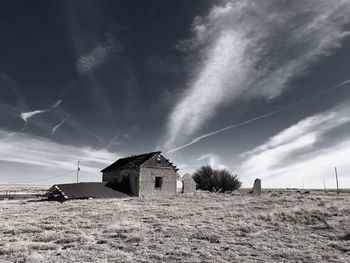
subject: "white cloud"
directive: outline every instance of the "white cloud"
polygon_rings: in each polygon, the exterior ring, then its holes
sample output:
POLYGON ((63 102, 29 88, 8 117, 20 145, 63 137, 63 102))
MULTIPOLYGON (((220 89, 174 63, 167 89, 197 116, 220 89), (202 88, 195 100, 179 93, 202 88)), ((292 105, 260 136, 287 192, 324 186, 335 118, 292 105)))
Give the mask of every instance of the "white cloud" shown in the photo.
POLYGON ((342 143, 325 150, 320 150, 315 147, 317 143, 321 142, 325 135, 350 122, 350 108, 342 106, 332 110, 316 115, 309 117, 286 129, 275 135, 263 144, 248 152, 242 154, 243 162, 239 169, 246 179, 257 177, 265 178, 272 181, 276 176, 283 179, 278 182, 291 181, 294 173, 294 178, 301 175, 306 177, 317 175, 321 176, 335 165, 344 165, 345 155, 350 149, 346 148, 349 143, 342 143), (327 161, 325 160, 333 155, 335 155, 327 161), (323 169, 328 165, 328 170, 323 169))
POLYGON ((197 17, 193 25, 194 36, 191 40, 184 41, 179 45, 182 49, 195 51, 199 54, 200 62, 192 74, 194 77, 173 110, 168 121, 165 147, 169 149, 200 129, 203 124, 215 115, 218 108, 225 103, 231 102, 238 97, 262 97, 266 99, 272 99, 278 96, 288 86, 288 82, 304 73, 307 68, 321 57, 331 54, 349 32, 344 29, 344 25, 350 22, 350 2, 346 0, 331 2, 326 0, 314 1, 297 1, 287 4, 272 0, 266 1, 242 1, 229 1, 225 6, 214 6, 209 15, 203 18, 197 17))
POLYGON ((61 100, 56 101, 53 105, 52 104, 51 110, 55 108, 60 105, 63 101, 61 100))
POLYGON ((51 134, 53 135, 59 127, 65 123, 66 119, 63 120, 55 126, 53 128, 51 134))
POLYGON ((20 114, 21 118, 27 123, 29 118, 30 118, 38 114, 39 114, 43 113, 48 112, 59 106, 62 102, 62 100, 57 100, 49 109, 41 110, 36 110, 28 112, 24 112, 20 114))
POLYGON ((331 147, 315 151, 305 156, 294 163, 287 164, 283 164, 283 166, 277 167, 261 173, 258 172, 250 177, 243 176, 243 180, 251 182, 254 181, 250 178, 264 178, 262 180, 266 187, 296 187, 301 188, 303 184, 307 188, 323 188, 324 180, 328 188, 336 188, 335 180, 334 167, 338 167, 340 186, 342 188, 350 188, 350 167, 348 159, 350 155, 350 139, 348 139, 331 147))
MULTIPOLYGON (((225 86, 231 72, 223 70, 231 61, 238 61, 233 67, 240 67, 239 63, 244 59, 243 53, 231 51, 236 47, 238 49, 242 49, 245 44, 240 40, 240 36, 234 34, 233 32, 226 31, 222 33, 215 46, 215 47, 209 55, 208 62, 203 68, 197 79, 196 79, 191 88, 187 90, 185 94, 178 104, 177 104, 170 117, 169 126, 169 145, 176 140, 176 137, 181 133, 186 135, 190 134, 198 128, 203 122, 205 120, 212 117, 218 104, 224 101, 229 97, 224 94, 230 91, 225 88, 225 92, 221 87, 225 86)), ((234 91, 229 93, 239 93, 234 91)), ((232 70, 238 70, 238 68, 232 70)))
POLYGON ((120 144, 121 142, 120 138, 119 140, 120 135, 118 134, 116 134, 110 141, 106 147, 107 150, 111 149, 111 148, 120 144))
POLYGON ((253 151, 247 154, 252 154, 257 153, 281 146, 287 143, 292 143, 293 141, 303 137, 304 136, 311 136, 318 137, 322 135, 330 130, 334 129, 350 121, 350 109, 347 107, 343 107, 345 108, 336 109, 325 112, 321 114, 315 115, 307 118, 288 128, 269 139, 268 142, 258 147, 253 151))
POLYGON ((79 74, 86 74, 96 69, 108 61, 115 52, 121 51, 121 47, 119 43, 112 37, 110 37, 106 42, 102 42, 97 44, 93 49, 79 57, 76 62, 76 67, 79 74))
MULTIPOLYGON (((283 164, 283 161, 288 157, 300 150, 310 149, 317 141, 316 134, 311 133, 311 134, 304 135, 294 139, 293 141, 287 141, 282 144, 272 148, 267 149, 256 154, 251 155, 242 165, 242 172, 247 175, 251 175, 268 176, 273 169, 279 164, 283 164)), ((261 146, 265 148, 265 145, 261 146)))
POLYGON ((21 117, 26 123, 28 120, 28 119, 38 114, 47 112, 49 110, 36 110, 34 111, 21 113, 21 117))
POLYGON ((214 154, 210 153, 203 155, 199 157, 196 161, 202 162, 203 166, 204 164, 208 164, 212 167, 216 169, 227 169, 229 168, 225 165, 221 163, 221 161, 220 157, 214 154))
POLYGON ((182 145, 176 147, 167 151, 167 153, 171 153, 174 152, 184 149, 209 137, 222 133, 226 131, 253 123, 262 119, 264 119, 276 114, 297 106, 303 103, 305 103, 319 96, 329 92, 335 89, 346 85, 350 83, 350 80, 347 80, 323 90, 316 94, 311 97, 286 105, 285 106, 273 111, 257 116, 241 122, 232 124, 223 128, 210 132, 201 135, 194 138, 189 142, 182 145))
MULTIPOLYGON (((13 134, 10 138, 7 131, 0 130, 0 167, 3 172, 3 176, 9 180, 26 182, 30 181, 34 181, 38 179, 44 179, 65 172, 70 172, 74 180, 74 173, 76 169, 76 161, 81 160, 81 176, 82 180, 89 180, 97 181, 101 180, 101 175, 99 171, 106 166, 117 160, 120 156, 105 150, 95 150, 89 147, 78 147, 70 145, 62 145, 47 139, 32 136, 22 133, 13 134)), ((60 177, 54 180, 60 180, 60 177)))
POLYGON ((215 135, 231 129, 243 126, 268 117, 277 113, 285 109, 286 108, 282 108, 282 109, 277 110, 249 119, 245 121, 233 124, 225 127, 221 129, 198 136, 192 139, 190 142, 172 149, 168 150, 167 153, 170 153, 175 152, 188 147, 204 139, 215 135))

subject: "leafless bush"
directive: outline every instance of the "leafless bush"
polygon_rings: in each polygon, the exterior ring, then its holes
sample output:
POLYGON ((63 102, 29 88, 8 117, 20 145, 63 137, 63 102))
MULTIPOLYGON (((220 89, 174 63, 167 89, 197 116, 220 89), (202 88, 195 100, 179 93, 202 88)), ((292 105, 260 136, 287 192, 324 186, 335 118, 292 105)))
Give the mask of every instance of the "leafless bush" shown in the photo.
POLYGON ((238 180, 237 175, 232 175, 228 170, 224 169, 213 169, 210 165, 206 165, 201 167, 193 174, 193 178, 197 185, 197 188, 200 189, 215 192, 219 192, 232 191, 240 188, 242 183, 238 180))

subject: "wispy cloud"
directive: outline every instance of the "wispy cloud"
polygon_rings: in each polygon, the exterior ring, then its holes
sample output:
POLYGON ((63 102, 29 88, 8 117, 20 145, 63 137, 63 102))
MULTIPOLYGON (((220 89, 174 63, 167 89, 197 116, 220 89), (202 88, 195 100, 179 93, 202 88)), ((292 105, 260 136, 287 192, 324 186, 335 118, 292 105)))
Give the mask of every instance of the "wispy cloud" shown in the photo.
POLYGON ((53 128, 51 134, 53 135, 59 127, 65 123, 66 119, 63 120, 55 126, 53 128))
POLYGON ((210 153, 203 155, 199 157, 196 161, 201 162, 204 164, 208 164, 212 167, 216 169, 228 169, 228 167, 226 165, 222 164, 220 157, 214 154, 210 153))
POLYGON ((62 145, 47 139, 33 136, 23 133, 17 133, 9 137, 7 131, 0 129, 0 138, 6 138, 6 140, 0 140, 0 167, 4 174, 5 178, 7 173, 10 175, 17 174, 16 179, 28 181, 47 177, 68 171, 72 171, 72 178, 74 181, 74 172, 76 168, 77 159, 81 161, 82 179, 98 181, 101 180, 100 169, 113 162, 121 156, 104 150, 95 150, 89 147, 78 147, 71 145, 62 145), (19 172, 25 168, 26 173, 19 172), (24 179, 21 175, 24 174, 24 179))
POLYGON ((350 80, 346 80, 342 82, 337 84, 336 85, 323 90, 316 94, 310 97, 304 99, 284 106, 276 110, 266 113, 238 123, 233 124, 217 130, 198 136, 194 138, 189 142, 187 143, 174 148, 167 151, 167 153, 170 153, 178 151, 186 148, 194 144, 199 142, 204 139, 221 133, 232 129, 247 125, 260 120, 271 116, 302 104, 314 99, 326 93, 328 93, 335 89, 339 88, 348 84, 350 84, 350 80))
POLYGON ((99 22, 99 15, 94 11, 100 8, 99 3, 95 2, 76 2, 68 1, 63 4, 65 10, 64 14, 66 17, 66 21, 68 25, 71 37, 72 43, 76 53, 76 66, 77 72, 81 75, 85 75, 94 71, 107 62, 117 53, 123 50, 121 43, 116 37, 116 32, 120 26, 113 24, 112 28, 105 29, 105 33, 103 37, 95 27, 99 22))
POLYGON ((119 134, 116 134, 110 141, 107 146, 106 149, 108 150, 115 146, 119 145, 121 142, 122 141, 118 138, 120 137, 119 134))
POLYGON ((54 109, 55 108, 60 105, 63 101, 61 100, 56 101, 51 107, 50 110, 54 109))
POLYGON ((24 112, 20 114, 21 118, 27 123, 29 118, 30 118, 38 114, 39 114, 43 113, 48 112, 59 106, 62 102, 62 100, 57 100, 50 108, 43 110, 36 110, 28 112, 24 112))
MULTIPOLYGON (((295 171, 296 167, 305 166, 310 159, 314 160, 320 154, 325 155, 324 151, 317 149, 317 143, 321 143, 324 136, 342 126, 346 124, 350 123, 350 107, 341 106, 332 110, 306 118, 294 125, 276 134, 263 144, 248 152, 242 154, 243 163, 240 168, 242 174, 246 177, 272 177, 278 175, 283 176, 287 170, 292 166, 295 171)), ((332 164, 334 158, 331 158, 328 163, 331 167, 337 163, 332 164)), ((309 173, 309 170, 299 170, 299 173, 304 172, 309 173)), ((313 169, 318 170, 320 166, 314 166, 313 169)), ((337 150, 333 153, 337 156, 337 150)))
POLYGON ((341 42, 349 33, 344 27, 350 20, 350 4, 347 0, 332 2, 326 0, 316 1, 301 1, 288 3, 271 0, 267 1, 242 1, 228 1, 226 5, 213 7, 208 16, 196 18, 193 26, 194 38, 180 42, 179 48, 196 52, 200 62, 192 73, 194 77, 171 113, 168 121, 165 148, 170 149, 198 130, 208 120, 213 117, 220 106, 230 102, 239 97, 262 97, 268 100, 275 98, 284 91, 292 79, 303 74, 310 65, 322 57, 332 54, 336 48, 340 46, 341 42))
POLYGON ((26 122, 28 122, 28 119, 38 114, 47 112, 49 110, 36 110, 34 111, 21 113, 21 118, 26 122))
MULTIPOLYGON (((22 108, 26 107, 26 101, 17 83, 11 76, 4 72, 0 72, 0 79, 1 93, 0 98, 6 98, 6 100, 8 108, 17 111, 16 107, 20 107, 22 108)), ((6 102, 1 99, 0 100, 0 107, 6 102)), ((3 112, 3 109, 0 110, 3 112)))
POLYGON ((0 141, 7 140, 9 139, 16 134, 18 133, 16 132, 9 132, 6 134, 7 133, 2 133, 0 139, 0 141))
POLYGON ((240 174, 244 184, 248 186, 252 185, 254 178, 261 178, 265 187, 297 187, 301 188, 302 186, 316 188, 323 188, 324 180, 328 188, 335 188, 334 167, 338 167, 340 186, 344 188, 349 188, 350 184, 350 167, 348 159, 350 155, 350 139, 348 138, 341 142, 322 149, 315 149, 308 154, 295 157, 296 158, 295 162, 275 162, 275 166, 267 168, 266 166, 260 166, 261 163, 256 163, 255 174, 252 169, 246 173, 244 168, 240 167, 240 174), (259 167, 263 169, 258 171, 259 167))
POLYGON ((175 152, 188 147, 204 139, 223 132, 228 130, 246 125, 259 120, 270 116, 282 111, 282 109, 278 110, 277 110, 261 115, 258 116, 245 121, 230 125, 221 129, 196 137, 190 141, 190 142, 172 149, 167 151, 167 153, 170 153, 175 152))
POLYGON ((76 67, 79 74, 86 74, 91 72, 99 67, 111 59, 112 55, 117 52, 121 52, 122 48, 120 44, 114 37, 110 37, 106 42, 102 42, 97 44, 93 49, 79 57, 76 62, 76 67))

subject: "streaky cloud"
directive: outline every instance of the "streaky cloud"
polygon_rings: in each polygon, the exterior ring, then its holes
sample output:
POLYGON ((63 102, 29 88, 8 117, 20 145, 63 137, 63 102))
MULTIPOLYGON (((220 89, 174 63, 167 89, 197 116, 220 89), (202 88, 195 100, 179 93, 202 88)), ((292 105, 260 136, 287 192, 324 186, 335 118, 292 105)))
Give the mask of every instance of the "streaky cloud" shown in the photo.
POLYGON ((38 114, 47 112, 49 110, 36 110, 34 111, 21 113, 21 118, 26 122, 28 122, 28 119, 38 114))
POLYGON ((233 124, 221 129, 202 135, 197 137, 193 139, 188 143, 178 147, 172 149, 166 152, 169 153, 175 152, 188 147, 204 139, 209 137, 223 132, 231 129, 246 125, 256 121, 267 117, 275 114, 283 110, 281 109, 282 110, 278 110, 267 113, 250 119, 239 123, 233 124))
POLYGON ((52 106, 51 109, 53 109, 60 105, 63 101, 64 100, 60 100, 56 101, 52 106))
POLYGON ((62 121, 55 126, 53 128, 51 134, 53 135, 59 127, 63 125, 65 123, 66 119, 63 119, 62 121))
POLYGON ((193 139, 190 142, 172 149, 167 151, 167 153, 170 153, 175 152, 184 149, 204 139, 223 132, 228 130, 249 124, 258 120, 263 119, 281 112, 294 107, 303 103, 307 102, 332 91, 338 88, 345 86, 350 83, 350 79, 349 79, 340 83, 326 89, 325 89, 318 93, 310 97, 296 102, 285 106, 278 109, 250 119, 239 123, 233 124, 218 130, 204 134, 193 139))
POLYGON ((27 123, 30 118, 38 114, 45 113, 50 111, 59 106, 62 102, 62 100, 57 100, 50 108, 43 110, 36 110, 28 112, 24 112, 20 114, 20 115, 23 120, 23 121, 27 123))
POLYGON ((347 25, 350 21, 350 3, 346 0, 331 2, 326 0, 314 1, 295 1, 287 5, 283 2, 271 0, 263 1, 228 1, 223 5, 213 7, 208 15, 204 17, 196 17, 192 26, 193 38, 181 41, 178 48, 192 53, 197 61, 190 75, 194 77, 189 81, 186 89, 174 107, 168 119, 167 130, 164 136, 164 148, 168 149, 172 148, 200 129, 204 123, 213 117, 221 106, 230 103, 241 97, 246 98, 260 97, 269 100, 275 99, 289 87, 292 80, 304 75, 310 66, 324 57, 332 55, 349 33, 347 25))
MULTIPOLYGON (((322 142, 323 137, 329 133, 345 125, 350 123, 350 107, 346 105, 341 105, 333 109, 314 115, 308 117, 274 135, 261 145, 240 155, 243 161, 240 167, 241 172, 247 177, 255 177, 258 173, 261 178, 268 178, 279 175, 283 175, 282 170, 287 170, 287 168, 292 166, 296 167, 300 165, 299 163, 307 163, 309 158, 315 158, 315 152, 322 152, 319 147, 313 148, 317 143, 322 142)), ((348 136, 345 140, 350 139, 348 136)), ((314 169, 318 169, 315 165, 314 169)))
POLYGON ((215 154, 211 153, 206 153, 208 154, 205 154, 196 159, 196 161, 206 161, 205 164, 209 164, 212 167, 216 169, 224 169, 229 170, 229 169, 226 165, 222 164, 222 163, 219 156, 215 154))
POLYGON ((121 44, 113 37, 111 37, 105 42, 101 42, 96 44, 96 45, 93 49, 79 57, 76 62, 76 67, 79 74, 83 75, 89 73, 93 71, 108 61, 114 53, 119 52, 122 50, 121 44))
MULTIPOLYGON (((2 164, 2 169, 5 178, 7 174, 23 174, 22 179, 28 178, 21 181, 26 181, 52 177, 53 175, 65 172, 71 172, 71 180, 74 180, 74 172, 76 168, 77 159, 81 161, 81 177, 87 179, 96 181, 100 181, 100 169, 113 162, 121 156, 103 149, 101 150, 96 150, 90 147, 85 147, 60 144, 48 139, 20 132, 13 134, 10 138, 8 131, 0 129, 0 138, 4 137, 6 140, 0 140, 0 160, 2 164), (22 169, 27 169, 24 174, 22 169)), ((13 180, 21 180, 19 176, 13 180)))

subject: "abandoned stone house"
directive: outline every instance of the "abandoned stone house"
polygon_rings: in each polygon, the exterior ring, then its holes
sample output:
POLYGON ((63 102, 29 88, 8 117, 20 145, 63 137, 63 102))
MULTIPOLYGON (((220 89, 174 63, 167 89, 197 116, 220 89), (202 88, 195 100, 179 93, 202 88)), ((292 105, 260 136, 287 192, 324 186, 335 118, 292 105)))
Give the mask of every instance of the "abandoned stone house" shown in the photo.
POLYGON ((102 170, 102 181, 107 182, 113 185, 113 189, 127 194, 133 196, 138 196, 145 197, 149 196, 172 195, 176 195, 177 185, 177 168, 167 159, 162 155, 160 151, 127 157, 120 159, 102 170))

